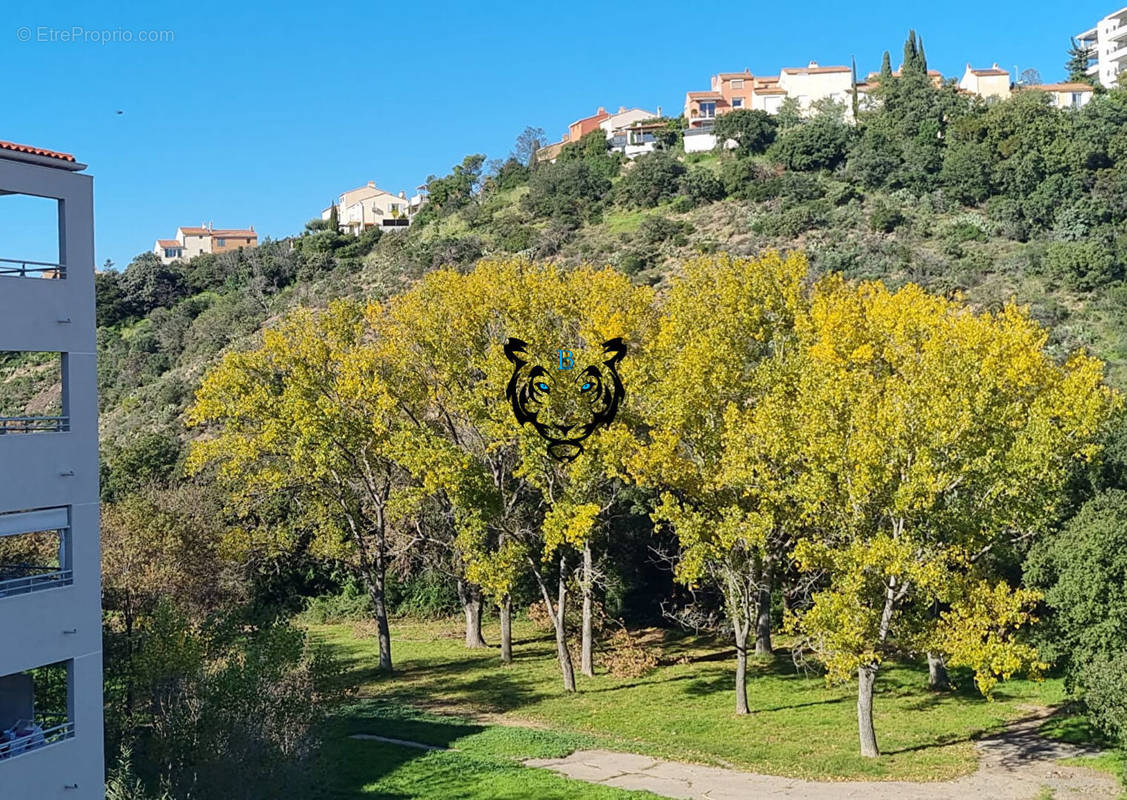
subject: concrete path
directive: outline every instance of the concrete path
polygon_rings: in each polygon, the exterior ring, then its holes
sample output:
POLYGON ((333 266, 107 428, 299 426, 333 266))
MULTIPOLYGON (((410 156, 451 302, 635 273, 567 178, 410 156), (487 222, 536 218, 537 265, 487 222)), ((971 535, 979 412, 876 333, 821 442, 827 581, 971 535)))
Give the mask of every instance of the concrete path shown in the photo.
POLYGON ((1086 768, 1057 765, 1056 759, 1085 755, 1093 751, 1045 739, 1035 732, 1046 716, 1042 714, 1011 725, 1003 733, 980 740, 976 745, 980 755, 979 767, 974 774, 950 782, 926 783, 879 781, 821 782, 741 772, 735 770, 674 762, 639 755, 601 750, 579 751, 561 759, 533 759, 523 762, 526 766, 548 768, 575 779, 632 790, 646 790, 665 797, 692 800, 757 800, 761 798, 796 800, 1006 800, 1034 800, 1047 786, 1056 800, 1115 800, 1119 795, 1118 782, 1109 775, 1086 768))

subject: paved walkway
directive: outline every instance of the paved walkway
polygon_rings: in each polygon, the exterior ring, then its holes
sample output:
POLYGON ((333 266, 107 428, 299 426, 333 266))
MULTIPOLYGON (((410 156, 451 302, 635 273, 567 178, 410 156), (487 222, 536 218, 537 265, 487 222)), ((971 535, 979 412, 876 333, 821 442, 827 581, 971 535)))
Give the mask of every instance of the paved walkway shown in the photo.
POLYGON ((1091 753, 1081 748, 1045 739, 1035 732, 1044 719, 1043 714, 1017 722, 1000 734, 978 741, 980 763, 976 773, 950 782, 926 783, 880 781, 820 782, 741 772, 735 770, 674 762, 639 755, 601 750, 578 751, 562 759, 526 759, 525 766, 548 768, 575 779, 632 790, 647 790, 660 796, 693 800, 757 800, 761 798, 796 800, 1015 800, 1035 800, 1045 787, 1052 789, 1054 800, 1115 800, 1119 795, 1118 782, 1109 775, 1085 768, 1061 766, 1055 760, 1091 753))

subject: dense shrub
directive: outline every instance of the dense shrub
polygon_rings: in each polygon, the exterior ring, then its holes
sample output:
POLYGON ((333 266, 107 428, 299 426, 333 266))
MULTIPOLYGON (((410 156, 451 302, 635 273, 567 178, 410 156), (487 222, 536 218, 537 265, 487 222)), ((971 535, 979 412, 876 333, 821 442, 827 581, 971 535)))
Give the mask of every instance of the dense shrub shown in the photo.
POLYGON ((899 208, 881 202, 875 205, 870 215, 869 222, 871 230, 888 234, 905 223, 906 219, 899 208))
POLYGON ((813 171, 834 168, 843 162, 849 150, 852 136, 852 127, 827 119, 816 119, 792 128, 781 135, 771 148, 772 157, 790 170, 813 171))
POLYGON ((1046 247, 1043 258, 1044 268, 1047 274, 1073 288, 1083 291, 1087 291, 1105 285, 1121 276, 1121 268, 1109 246, 1099 241, 1086 240, 1050 242, 1046 247))
POLYGON ((651 208, 666 200, 675 196, 681 188, 681 181, 686 172, 686 167, 673 155, 664 151, 658 151, 636 158, 632 168, 623 177, 618 187, 619 196, 626 204, 646 208, 651 208))
POLYGON ((541 165, 532 174, 529 185, 530 189, 523 202, 526 209, 535 216, 557 220, 573 228, 592 217, 601 209, 601 205, 612 185, 606 176, 601 176, 584 160, 561 160, 556 163, 541 165))
POLYGON ((723 199, 725 195, 725 188, 723 182, 709 169, 702 167, 689 167, 681 182, 681 192, 696 203, 707 203, 723 199))

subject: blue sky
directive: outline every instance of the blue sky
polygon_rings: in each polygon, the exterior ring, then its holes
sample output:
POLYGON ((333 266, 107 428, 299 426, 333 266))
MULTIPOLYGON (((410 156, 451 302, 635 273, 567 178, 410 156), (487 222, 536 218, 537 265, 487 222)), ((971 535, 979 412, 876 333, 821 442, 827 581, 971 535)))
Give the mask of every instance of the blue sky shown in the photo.
MULTIPOLYGON (((430 174, 444 174, 468 152, 503 158, 524 125, 542 126, 554 141, 576 117, 626 104, 678 113, 686 90, 707 89, 710 74, 749 68, 756 74, 776 74, 781 66, 845 64, 856 55, 859 73, 878 69, 882 50, 891 50, 895 64, 909 27, 922 34, 930 66, 956 77, 965 65, 1037 68, 1045 80, 1062 79, 1068 37, 1114 9, 1114 5, 1083 0, 1021 4, 969 2, 768 3, 650 2, 491 3, 452 2, 323 4, 288 2, 262 4, 198 1, 170 8, 149 2, 25 4, 6 10, 0 28, 0 74, 6 75, 0 138, 75 153, 95 178, 97 260, 112 259, 120 267, 181 225, 246 226, 275 238, 297 232, 341 191, 374 179, 383 189, 410 191, 430 174), (50 41, 52 30, 70 32, 77 26, 86 31, 120 31, 117 41, 50 41), (119 41, 147 30, 172 31, 172 42, 144 43, 119 41)), ((3 198, 0 202, 0 256, 49 260, 50 211, 41 203, 3 198)))

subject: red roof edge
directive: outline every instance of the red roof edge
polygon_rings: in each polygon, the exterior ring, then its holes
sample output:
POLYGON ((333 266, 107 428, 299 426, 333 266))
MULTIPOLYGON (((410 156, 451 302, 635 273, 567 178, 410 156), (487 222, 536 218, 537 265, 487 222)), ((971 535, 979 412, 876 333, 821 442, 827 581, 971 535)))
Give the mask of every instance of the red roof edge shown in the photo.
POLYGON ((0 150, 7 150, 48 158, 52 158, 74 163, 76 160, 72 154, 64 153, 6 141, 0 140, 0 150))

